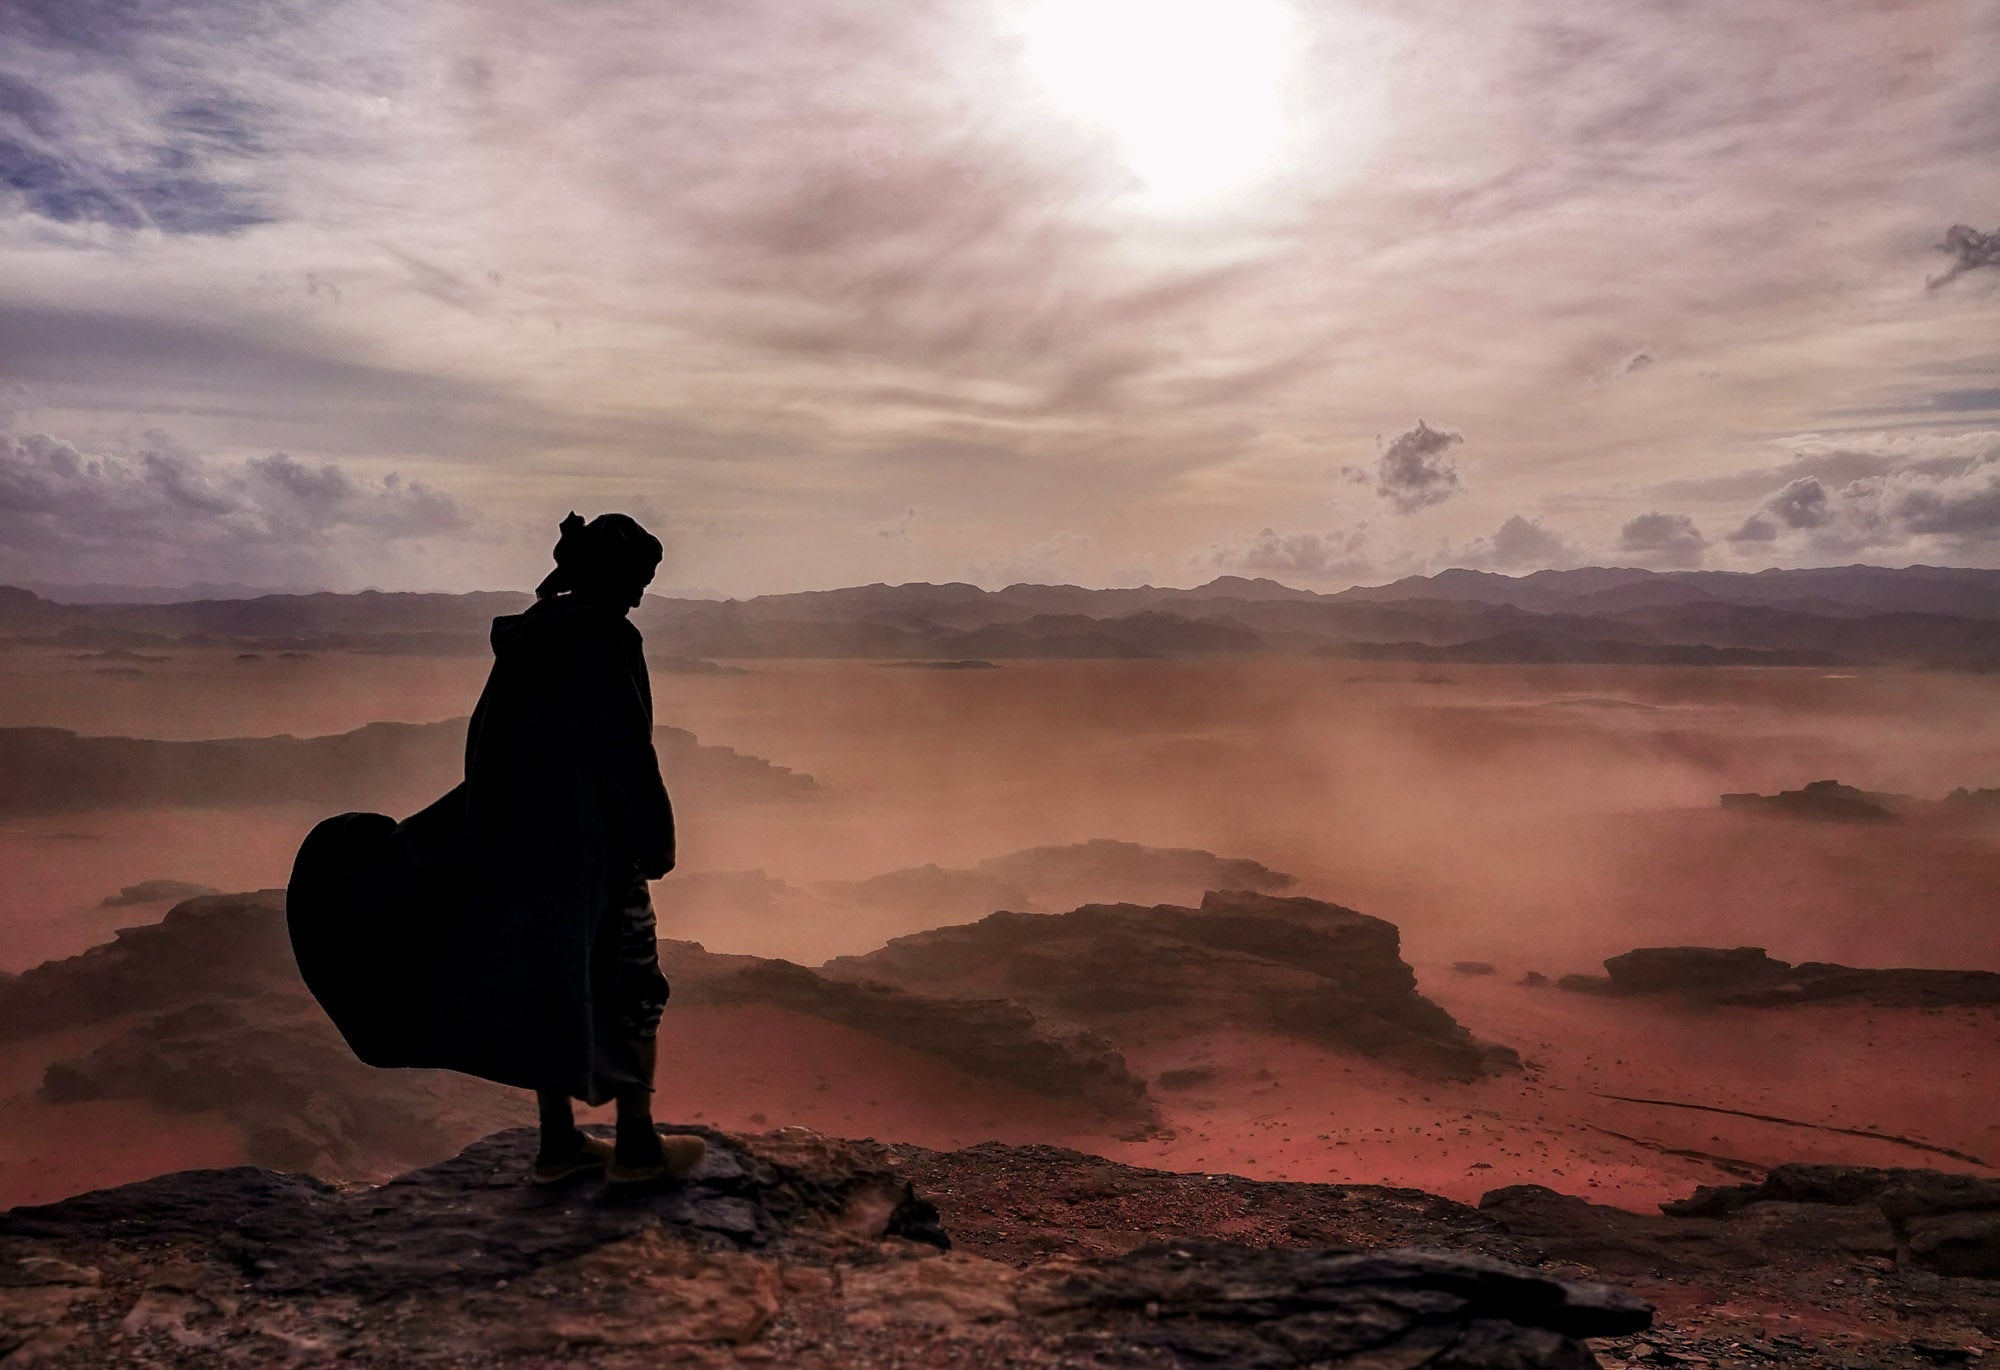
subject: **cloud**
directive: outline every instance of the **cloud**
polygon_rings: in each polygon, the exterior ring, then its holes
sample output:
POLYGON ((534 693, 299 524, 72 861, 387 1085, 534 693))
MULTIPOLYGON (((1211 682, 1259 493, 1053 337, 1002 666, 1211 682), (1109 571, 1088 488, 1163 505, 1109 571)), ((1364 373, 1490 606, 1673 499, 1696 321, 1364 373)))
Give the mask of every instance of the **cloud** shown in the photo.
POLYGON ((1280 533, 1269 527, 1239 542, 1214 546, 1204 555, 1195 559, 1198 566, 1282 577, 1291 576, 1316 580, 1361 578, 1371 574, 1372 564, 1366 549, 1368 530, 1366 524, 1335 531, 1280 533))
MULTIPOLYGON (((244 447, 295 443, 303 426, 315 450, 371 456, 384 451, 494 460, 517 456, 524 449, 586 441, 586 425, 525 400, 516 389, 383 365, 364 356, 345 355, 296 327, 220 327, 206 319, 12 305, 0 297, 0 373, 31 389, 41 410, 102 412, 104 392, 116 392, 110 407, 148 413, 170 408, 192 410, 206 420, 224 416, 244 447)), ((648 436, 659 435, 667 425, 648 424, 648 436)), ((697 436, 676 434, 678 440, 691 446, 697 436)))
POLYGON ((259 160, 266 149, 258 127, 269 113, 231 86, 242 74, 240 64, 186 61, 185 41, 225 42, 247 36, 225 4, 160 7, 92 5, 86 0, 20 0, 0 9, 0 48, 24 59, 13 71, 0 71, 0 206, 63 226, 157 231, 169 235, 230 235, 277 218, 259 160), (46 73, 68 73, 70 80, 37 80, 46 73), (77 79, 80 64, 91 68, 89 79, 77 79))
POLYGON ((1647 560, 1673 567, 1689 567, 1699 564, 1709 543, 1687 515, 1653 511, 1633 517, 1622 526, 1616 546, 1622 552, 1639 554, 1647 560))
POLYGON ((1967 272, 1987 267, 2000 267, 2000 231, 1983 232, 1964 224, 1953 224, 1938 245, 1938 250, 1951 256, 1952 260, 1945 273, 1926 281, 1927 289, 1934 291, 1967 272))
POLYGON ((2000 434, 1965 435, 1955 446, 1968 456, 1916 459, 1840 483, 1815 477, 1796 477, 1769 496, 1728 539, 1740 543, 1788 543, 1796 553, 1824 557, 1886 552, 1986 559, 2000 546, 2000 434))
POLYGON ((968 566, 965 575, 972 583, 991 588, 1001 588, 1016 583, 1050 584, 1072 583, 1076 578, 1078 559, 1091 550, 1094 540, 1088 535, 1062 529, 1036 544, 968 566))
POLYGON ((1644 493, 1665 501, 1739 500, 1755 497, 1793 482, 1810 479, 1826 484, 1841 484, 1902 469, 1940 473, 1960 469, 1966 460, 1987 453, 2000 439, 1994 432, 1946 433, 1878 430, 1834 435, 1811 433, 1786 440, 1787 456, 1782 461, 1719 475, 1670 480, 1647 486, 1644 493))
POLYGON ((909 530, 918 517, 915 507, 907 507, 894 525, 876 530, 875 536, 886 541, 907 543, 911 541, 909 530))
MULTIPOLYGON (((698 533, 682 546, 706 583, 741 593, 904 575, 949 579, 969 557, 1037 543, 1090 507, 1093 542, 1064 574, 1100 575, 1154 547, 1186 549, 1189 507, 1243 533, 1324 499, 1329 441, 1350 445, 1377 528, 1376 570, 1472 539, 1486 558, 1533 557, 1488 534, 1507 510, 1591 510, 1602 555, 1630 516, 1664 508, 1728 530, 1793 479, 1818 478, 1827 496, 1899 463, 1865 454, 1741 474, 1732 492, 1684 498, 1644 483, 1757 464, 1740 436, 1848 423, 1830 405, 1937 394, 1925 422, 1972 415, 1994 382, 1991 318, 1963 282, 1925 295, 1914 275, 1990 265, 1990 234, 1954 230, 1949 257, 1910 266, 1938 236, 1936 208, 1986 172, 2000 27, 1962 24, 1963 0, 1837 5, 1837 21, 1803 26, 1720 0, 1640 7, 1301 5, 1294 155, 1280 175, 1222 203, 1159 212, 1105 131, 1052 105, 1022 62, 1015 4, 981 0, 696 6, 597 0, 583 24, 558 0, 429 6, 402 0, 9 0, 0 24, 0 430, 133 434, 162 423, 210 459, 182 497, 218 497, 220 475, 257 487, 270 509, 311 508, 317 471, 250 470, 253 452, 336 461, 351 480, 453 466, 438 482, 490 518, 564 509, 593 483, 646 495, 698 533), (1448 402, 1451 426, 1476 442, 1476 471, 1445 431, 1392 426, 1448 402), (1398 524, 1428 529, 1420 549, 1385 536, 1398 524), (914 504, 925 520, 896 538, 895 515, 914 504)), ((1235 554, 1326 568, 1353 559, 1339 532, 1241 537, 1235 554)), ((1798 530, 1760 513, 1798 558, 1849 525, 1798 530)), ((350 522, 325 537, 411 542, 350 522)))
POLYGON ((1766 503, 1765 510, 1787 528, 1818 528, 1827 522, 1829 515, 1826 491, 1818 478, 1805 477, 1790 482, 1766 503))
POLYGON ((367 481, 332 463, 310 464, 280 453, 234 462, 211 459, 181 449, 156 431, 130 452, 87 452, 50 434, 0 435, 0 566, 17 579, 25 573, 42 582, 99 580, 147 583, 205 580, 304 585, 328 574, 365 573, 393 544, 468 531, 473 521, 458 501, 421 480, 404 480, 395 473, 367 481))
POLYGON ((1831 496, 1827 519, 1812 526, 1826 545, 1896 546, 1921 537, 1966 549, 2000 541, 2000 454, 1975 459, 1956 472, 1944 474, 1906 469, 1851 483, 1831 496))
POLYGON ((1459 474, 1447 450, 1463 441, 1461 434, 1434 429, 1421 420, 1413 427, 1389 441, 1368 473, 1373 475, 1377 495, 1390 502, 1397 512, 1406 514, 1444 502, 1462 490, 1459 474))
POLYGON ((1508 517, 1491 536, 1477 539, 1451 554, 1452 565, 1498 570, 1543 569, 1578 565, 1585 559, 1584 553, 1572 543, 1544 525, 1540 518, 1530 519, 1517 514, 1508 517))

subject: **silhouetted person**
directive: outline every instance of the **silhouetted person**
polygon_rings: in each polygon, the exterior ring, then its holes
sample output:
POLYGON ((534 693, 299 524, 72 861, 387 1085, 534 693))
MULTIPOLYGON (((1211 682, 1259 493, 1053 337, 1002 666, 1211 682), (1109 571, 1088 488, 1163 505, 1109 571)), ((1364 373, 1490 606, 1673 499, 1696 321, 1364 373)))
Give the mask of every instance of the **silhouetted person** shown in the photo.
POLYGON ((380 1067, 446 1068, 537 1092, 542 1136, 533 1177, 545 1183, 602 1166, 613 1181, 639 1181, 691 1172, 703 1156, 700 1138, 659 1135, 651 1117, 656 1032, 667 997, 646 881, 664 876, 675 864, 674 820, 652 741, 652 702, 640 634, 627 618, 661 560, 661 544, 628 516, 610 513, 586 522, 573 513, 562 522, 553 570, 528 611, 493 621, 494 664, 470 724, 463 784, 401 822, 376 812, 338 814, 317 824, 301 846, 287 890, 287 922, 302 978, 361 1061, 380 1067), (574 1098, 618 1104, 615 1146, 580 1133, 570 1110, 574 1098))
POLYGON ((661 559, 661 544, 629 516, 606 513, 586 523, 573 513, 562 523, 553 572, 538 586, 533 607, 493 621, 494 664, 472 718, 466 751, 465 846, 476 917, 476 956, 448 979, 443 1023, 458 1038, 459 1069, 530 1086, 538 1093, 541 1141, 533 1178, 546 1183, 601 1165, 612 1181, 638 1181, 691 1171, 703 1154, 700 1138, 659 1135, 651 1115, 658 1024, 667 999, 647 884, 675 866, 675 824, 652 741, 652 701, 640 634, 628 619, 661 559), (571 1098, 617 1104, 616 1147, 577 1130, 571 1098))

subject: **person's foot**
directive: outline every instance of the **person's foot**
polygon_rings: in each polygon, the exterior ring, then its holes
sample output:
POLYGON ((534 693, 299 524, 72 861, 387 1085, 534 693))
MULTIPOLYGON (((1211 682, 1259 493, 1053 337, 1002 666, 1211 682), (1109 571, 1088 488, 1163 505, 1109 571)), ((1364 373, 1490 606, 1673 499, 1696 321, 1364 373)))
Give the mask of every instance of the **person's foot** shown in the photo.
POLYGON ((588 1171, 606 1168, 614 1158, 614 1148, 610 1142, 577 1131, 572 1142, 552 1146, 545 1140, 532 1168, 531 1177, 534 1184, 553 1184, 588 1171))
POLYGON ((684 1134, 661 1135, 652 1133, 652 1147, 646 1147, 642 1141, 621 1139, 606 1169, 607 1182, 613 1184, 633 1184, 685 1178, 699 1168, 705 1156, 706 1144, 702 1137, 684 1134))

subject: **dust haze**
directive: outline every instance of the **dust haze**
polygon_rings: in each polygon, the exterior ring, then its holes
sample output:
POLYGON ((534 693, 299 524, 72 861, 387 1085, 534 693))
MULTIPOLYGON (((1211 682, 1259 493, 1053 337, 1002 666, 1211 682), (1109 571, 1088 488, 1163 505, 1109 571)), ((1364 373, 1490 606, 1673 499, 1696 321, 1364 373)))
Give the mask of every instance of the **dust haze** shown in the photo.
MULTIPOLYGON (((678 988, 662 1039, 662 1107, 726 1127, 798 1125, 947 1146, 984 1139, 1056 1141, 1154 1166, 1293 1178, 1398 1182, 1468 1198, 1510 1180, 1546 1183, 1641 1207, 1733 1167, 1805 1158, 1913 1164, 1907 1141, 1986 1161, 2000 1155, 2000 1135, 1964 1086, 1994 1037, 1992 1010, 1684 1008, 1519 984, 1586 972, 1633 946, 1758 946, 1789 962, 2000 971, 1992 877, 2000 826, 1954 809, 1868 826, 1724 810, 1722 793, 1778 793, 1821 778, 1929 800, 2000 777, 2000 678, 1901 668, 1524 665, 1252 656, 1131 660, 1007 660, 983 669, 886 669, 880 660, 655 661, 662 759, 682 820, 682 867, 655 889, 662 938, 703 948, 717 967, 776 957, 809 967, 1003 909, 1054 915, 1087 903, 1198 905, 1208 889, 1242 889, 1338 904, 1395 924, 1420 991, 1478 1039, 1519 1055, 1524 1068, 1456 1079, 1224 1014, 1129 1013, 1102 1024, 1149 1109, 1150 1129, 956 1061, 825 1007, 678 988)), ((0 674, 10 777, 0 796, 7 972, 75 957, 200 892, 281 887, 302 832, 339 807, 407 813, 454 782, 464 718, 487 666, 472 653, 252 652, 181 644, 122 654, 17 644, 0 674)), ((271 1157, 269 1135, 115 1065, 154 1029, 110 1010, 58 1030, 9 1032, 0 1200, 46 1198, 171 1167, 271 1157), (71 1098, 49 1083, 80 1058, 71 1098)), ((452 1119, 298 1143, 296 1164, 366 1176, 417 1161, 521 1107, 497 1091, 458 1097, 452 1119)))
MULTIPOLYGON (((660 893, 663 935, 673 935, 677 884, 753 871, 802 891, 927 865, 963 869, 1019 849, 1106 839, 1251 859, 1298 878, 1297 889, 1392 919, 1416 959, 1485 959, 1561 973, 1637 944, 1750 942, 1799 959, 2000 969, 2000 930, 1985 892, 1994 835, 1978 825, 1913 823, 1876 833, 1724 816, 1719 793, 1778 790, 1830 776, 1864 788, 1935 796, 2000 775, 2000 689, 1990 677, 1932 672, 1459 666, 1262 661, 1016 662, 992 671, 887 671, 870 662, 763 661, 731 674, 660 674, 662 723, 811 778, 810 792, 734 794, 715 804, 664 748, 689 854, 660 893)), ((259 659, 182 648, 128 677, 60 652, 13 652, 0 691, 8 725, 141 740, 239 739, 212 766, 237 777, 259 768, 256 750, 393 723, 439 725, 435 738, 389 735, 347 750, 337 786, 271 758, 266 788, 296 790, 297 802, 260 792, 242 804, 177 805, 173 792, 203 788, 200 756, 141 758, 102 787, 138 802, 89 807, 11 801, 0 836, 17 877, 8 894, 8 970, 75 949, 50 930, 130 882, 166 876, 234 890, 283 884, 299 828, 334 797, 400 812, 447 788, 458 756, 449 721, 463 718, 485 672, 479 659, 331 655, 259 659)), ((773 930, 751 915, 702 923, 709 948, 815 961, 934 925, 915 910, 906 926, 872 923, 844 946, 839 928, 773 930)), ((20 787, 52 797, 70 777, 59 773, 20 787)))

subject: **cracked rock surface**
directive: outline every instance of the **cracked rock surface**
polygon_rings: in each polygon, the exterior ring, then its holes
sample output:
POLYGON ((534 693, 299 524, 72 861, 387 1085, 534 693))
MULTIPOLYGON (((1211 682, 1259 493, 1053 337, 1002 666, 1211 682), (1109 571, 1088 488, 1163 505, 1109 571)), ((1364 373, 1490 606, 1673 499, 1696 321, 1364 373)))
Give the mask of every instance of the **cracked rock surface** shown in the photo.
POLYGON ((1643 1332, 1652 1310, 1628 1293, 1480 1256, 1439 1250, 1253 1246, 1197 1237, 1021 1263, 951 1248, 934 1207, 914 1189, 906 1156, 870 1143, 843 1143, 796 1129, 747 1138, 708 1132, 709 1157, 688 1181, 628 1192, 587 1177, 549 1188, 526 1184, 535 1133, 523 1128, 489 1136, 450 1160, 368 1188, 249 1168, 187 1172, 0 1215, 0 1362, 10 1365, 623 1365, 760 1363, 805 1366, 1287 1366, 1584 1367, 1594 1363, 1584 1338, 1643 1332))

